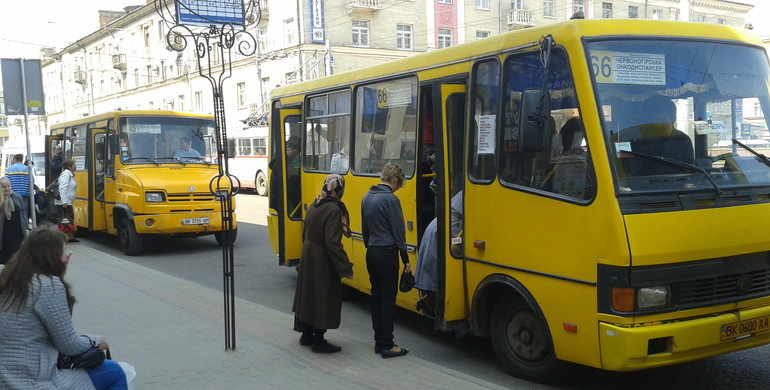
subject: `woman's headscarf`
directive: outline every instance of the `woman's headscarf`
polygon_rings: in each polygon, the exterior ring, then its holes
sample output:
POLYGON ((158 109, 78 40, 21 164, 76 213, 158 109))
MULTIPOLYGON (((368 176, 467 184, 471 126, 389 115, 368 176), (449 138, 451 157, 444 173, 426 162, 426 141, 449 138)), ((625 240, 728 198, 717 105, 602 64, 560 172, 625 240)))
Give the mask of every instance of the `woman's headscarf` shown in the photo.
POLYGON ((335 200, 343 215, 341 219, 343 234, 347 237, 351 237, 351 232, 349 226, 349 213, 345 205, 341 201, 344 191, 345 180, 341 175, 335 174, 331 174, 326 177, 321 193, 318 198, 318 204, 327 199, 330 201, 335 200))

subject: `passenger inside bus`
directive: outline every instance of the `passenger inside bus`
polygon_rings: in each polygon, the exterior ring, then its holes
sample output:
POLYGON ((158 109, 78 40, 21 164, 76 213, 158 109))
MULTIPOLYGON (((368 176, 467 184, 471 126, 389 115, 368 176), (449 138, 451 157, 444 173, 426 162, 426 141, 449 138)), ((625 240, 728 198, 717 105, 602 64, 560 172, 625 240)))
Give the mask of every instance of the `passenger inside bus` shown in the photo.
POLYGON ((621 153, 625 150, 656 157, 661 157, 691 164, 695 163, 693 143, 687 134, 675 128, 676 114, 676 106, 671 99, 661 96, 656 96, 638 105, 626 105, 633 109, 632 122, 636 124, 622 130, 612 137, 621 163, 620 167, 626 176, 644 176, 683 173, 682 168, 663 163, 657 160, 621 153))

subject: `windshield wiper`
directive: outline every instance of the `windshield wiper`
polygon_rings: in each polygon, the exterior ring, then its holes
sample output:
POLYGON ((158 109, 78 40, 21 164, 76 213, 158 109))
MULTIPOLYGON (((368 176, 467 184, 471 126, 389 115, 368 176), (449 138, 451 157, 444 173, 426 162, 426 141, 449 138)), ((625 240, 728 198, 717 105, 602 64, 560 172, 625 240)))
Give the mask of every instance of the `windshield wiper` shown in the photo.
POLYGON ((722 191, 719 186, 715 183, 706 170, 693 164, 687 163, 682 161, 661 156, 657 156, 639 152, 628 150, 620 150, 619 153, 627 153, 653 161, 656 161, 666 165, 687 169, 691 171, 702 173, 716 190, 718 195, 722 196, 722 191))
POLYGON ((763 163, 767 166, 770 167, 770 159, 769 159, 763 154, 759 153, 750 147, 740 142, 736 139, 732 139, 732 143, 740 146, 754 155, 763 163))
POLYGON ((178 158, 172 157, 159 157, 161 158, 157 158, 157 160, 167 160, 169 161, 181 163, 183 165, 185 165, 184 162, 180 161, 178 158))
POLYGON ((150 162, 156 165, 159 165, 156 161, 151 158, 145 157, 132 157, 122 160, 124 162, 130 162, 134 160, 145 160, 150 162))

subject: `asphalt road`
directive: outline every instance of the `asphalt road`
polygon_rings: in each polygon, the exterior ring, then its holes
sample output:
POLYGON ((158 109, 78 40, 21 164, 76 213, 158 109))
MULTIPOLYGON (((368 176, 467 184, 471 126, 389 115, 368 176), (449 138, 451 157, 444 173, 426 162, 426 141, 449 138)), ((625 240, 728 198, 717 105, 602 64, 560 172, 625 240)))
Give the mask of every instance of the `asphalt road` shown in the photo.
MULTIPOLYGON (((639 372, 622 373, 608 372, 579 366, 563 380, 547 385, 531 383, 509 376, 502 371, 487 339, 467 336, 457 339, 450 333, 433 331, 430 320, 404 310, 398 312, 395 335, 396 343, 408 348, 420 358, 514 389, 664 389, 770 389, 770 345, 695 362, 639 372)), ((236 278, 235 285, 237 297, 286 312, 290 314, 296 280, 296 270, 280 266, 270 247, 266 225, 267 199, 251 194, 239 194, 237 198, 238 234, 234 255, 236 278)), ((154 241, 144 256, 128 257, 119 250, 115 237, 96 233, 83 238, 83 244, 92 246, 112 255, 218 290, 222 290, 222 250, 212 236, 189 239, 169 239, 154 241)), ((372 335, 367 296, 360 294, 343 304, 341 329, 328 332, 328 338, 333 341, 335 332, 344 332, 362 340, 371 340, 372 335)), ((287 323, 288 330, 293 324, 287 323)))

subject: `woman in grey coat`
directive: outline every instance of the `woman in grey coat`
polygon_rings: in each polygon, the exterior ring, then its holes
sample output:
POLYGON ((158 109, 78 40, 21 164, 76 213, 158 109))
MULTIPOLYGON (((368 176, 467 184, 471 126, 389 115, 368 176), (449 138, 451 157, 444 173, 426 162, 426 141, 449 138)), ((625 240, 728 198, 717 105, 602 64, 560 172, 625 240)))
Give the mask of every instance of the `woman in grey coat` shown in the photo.
POLYGON ((66 248, 66 236, 47 225, 43 225, 28 235, 17 252, 0 273, 0 389, 8 390, 37 389, 103 389, 120 390, 127 389, 126 376, 116 361, 107 360, 99 367, 88 369, 57 369, 57 359, 60 353, 71 356, 81 354, 93 346, 103 349, 110 348, 103 337, 95 335, 81 336, 74 329, 71 313, 75 300, 64 277, 71 254, 66 248))

